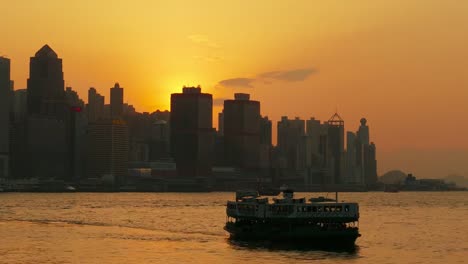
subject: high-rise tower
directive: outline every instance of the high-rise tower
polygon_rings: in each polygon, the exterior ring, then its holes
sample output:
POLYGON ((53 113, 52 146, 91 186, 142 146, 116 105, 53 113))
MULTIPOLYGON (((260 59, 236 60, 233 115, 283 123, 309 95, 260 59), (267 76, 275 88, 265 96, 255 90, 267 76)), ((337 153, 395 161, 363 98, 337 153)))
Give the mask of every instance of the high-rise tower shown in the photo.
POLYGON ((333 183, 338 184, 343 183, 344 165, 344 122, 342 118, 336 113, 327 121, 328 127, 328 144, 331 156, 333 160, 333 174, 332 172, 333 183))
POLYGON ((239 167, 245 169, 257 169, 259 165, 260 137, 260 102, 250 100, 250 95, 246 94, 236 93, 234 100, 224 100, 224 126, 225 156, 229 165, 239 167))
POLYGON ((110 90, 110 106, 111 118, 117 118, 122 117, 123 111, 123 104, 124 92, 123 88, 120 87, 119 83, 115 83, 114 88, 113 86, 110 90))
POLYGON ((214 132, 212 121, 212 112, 213 100, 211 94, 202 93, 200 87, 184 87, 182 93, 176 93, 171 95, 171 110, 170 129, 171 151, 176 163, 179 177, 206 177, 211 175, 213 156, 214 132))
POLYGON ((10 82, 10 60, 4 57, 0 57, 0 178, 7 178, 9 170, 9 145, 10 139, 9 135, 10 127, 10 104, 12 100, 11 95, 10 82))
POLYGON ((29 115, 38 115, 52 117, 62 120, 66 119, 68 109, 67 108, 65 97, 63 73, 62 68, 62 59, 58 58, 58 56, 48 45, 44 45, 40 50, 36 52, 35 56, 30 58, 30 75, 27 83, 28 95, 28 111, 29 115))

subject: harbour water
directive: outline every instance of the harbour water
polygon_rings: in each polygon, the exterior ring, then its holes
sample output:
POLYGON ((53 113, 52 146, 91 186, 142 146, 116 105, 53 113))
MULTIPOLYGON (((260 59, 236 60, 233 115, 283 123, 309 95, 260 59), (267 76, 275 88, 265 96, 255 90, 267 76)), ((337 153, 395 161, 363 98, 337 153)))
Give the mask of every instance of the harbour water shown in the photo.
MULTIPOLYGON (((346 250, 301 248, 286 245, 278 246, 265 243, 242 243, 229 241, 227 233, 223 229, 226 220, 225 203, 234 197, 234 193, 77 193, 61 194, 27 193, 0 193, 0 263, 346 263, 466 263, 468 254, 468 192, 416 192, 384 193, 370 192, 366 193, 340 193, 340 200, 360 202, 360 232, 362 236, 357 240, 355 248, 346 250)), ((308 197, 327 194, 312 194, 300 193, 295 195, 308 197)), ((333 198, 334 194, 329 193, 328 197, 333 198)))

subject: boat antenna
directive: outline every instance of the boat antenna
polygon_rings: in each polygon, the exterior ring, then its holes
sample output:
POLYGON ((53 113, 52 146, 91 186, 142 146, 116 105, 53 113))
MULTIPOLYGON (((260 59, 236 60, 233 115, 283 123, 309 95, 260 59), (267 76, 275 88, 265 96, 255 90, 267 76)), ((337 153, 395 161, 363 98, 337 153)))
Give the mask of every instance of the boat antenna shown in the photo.
POLYGON ((337 203, 338 201, 338 191, 336 191, 335 194, 335 199, 337 203))

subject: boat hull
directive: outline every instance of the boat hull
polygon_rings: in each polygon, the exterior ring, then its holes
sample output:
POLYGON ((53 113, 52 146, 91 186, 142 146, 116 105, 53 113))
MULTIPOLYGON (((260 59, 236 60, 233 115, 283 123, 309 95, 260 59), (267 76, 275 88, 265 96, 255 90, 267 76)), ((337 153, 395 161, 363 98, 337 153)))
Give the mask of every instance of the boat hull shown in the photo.
POLYGON ((231 239, 242 240, 258 240, 281 241, 287 241, 302 242, 311 245, 322 245, 345 246, 353 246, 356 240, 360 235, 357 228, 348 228, 340 230, 326 230, 309 226, 277 226, 269 224, 240 225, 235 223, 227 223, 224 229, 230 234, 231 239))

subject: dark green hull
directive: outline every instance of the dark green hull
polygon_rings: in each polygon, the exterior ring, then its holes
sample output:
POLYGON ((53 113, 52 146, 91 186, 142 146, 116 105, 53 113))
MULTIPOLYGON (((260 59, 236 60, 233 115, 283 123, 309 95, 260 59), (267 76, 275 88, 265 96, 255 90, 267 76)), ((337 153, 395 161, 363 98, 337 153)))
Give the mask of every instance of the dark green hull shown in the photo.
POLYGON ((356 240, 360 235, 357 228, 348 228, 336 230, 333 230, 321 228, 311 225, 292 225, 284 224, 280 225, 268 223, 254 224, 242 224, 227 222, 225 228, 225 230, 230 233, 231 239, 244 240, 258 240, 281 241, 288 241, 301 242, 313 245, 349 246, 354 244, 356 240))

